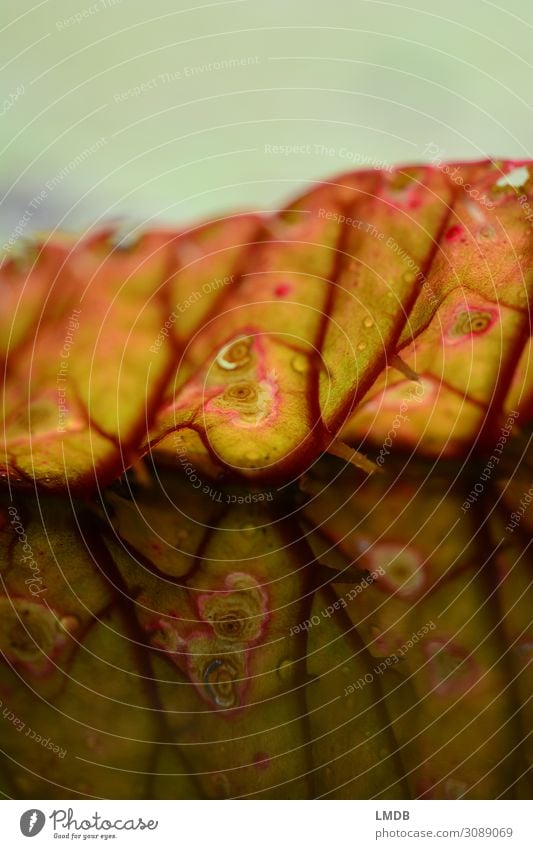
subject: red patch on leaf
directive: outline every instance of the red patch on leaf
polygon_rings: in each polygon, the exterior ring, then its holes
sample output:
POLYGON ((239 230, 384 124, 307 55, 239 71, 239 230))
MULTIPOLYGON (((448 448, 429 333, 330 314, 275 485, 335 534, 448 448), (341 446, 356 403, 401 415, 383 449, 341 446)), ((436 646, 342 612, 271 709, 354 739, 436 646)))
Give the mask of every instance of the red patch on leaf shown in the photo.
POLYGON ((254 755, 253 762, 254 765, 258 771, 262 771, 268 769, 270 765, 270 757, 264 752, 259 752, 254 755))
POLYGON ((454 225, 446 231, 445 237, 447 241, 457 241, 461 236, 463 232, 463 227, 459 225, 454 225))

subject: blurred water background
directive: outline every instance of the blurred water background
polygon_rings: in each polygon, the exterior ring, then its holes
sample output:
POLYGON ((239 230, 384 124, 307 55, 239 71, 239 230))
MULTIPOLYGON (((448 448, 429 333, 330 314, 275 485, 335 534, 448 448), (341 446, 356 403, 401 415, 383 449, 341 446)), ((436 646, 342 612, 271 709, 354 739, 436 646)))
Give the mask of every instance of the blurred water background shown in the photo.
POLYGON ((264 209, 281 204, 307 182, 355 167, 379 167, 420 160, 532 156, 533 6, 530 0, 506 0, 505 5, 479 0, 388 2, 381 0, 332 0, 318 3, 284 0, 234 0, 206 3, 189 0, 2 0, 0 11, 1 75, 0 234, 4 243, 44 228, 84 229, 109 218, 141 223, 176 222, 216 215, 232 207, 264 209))

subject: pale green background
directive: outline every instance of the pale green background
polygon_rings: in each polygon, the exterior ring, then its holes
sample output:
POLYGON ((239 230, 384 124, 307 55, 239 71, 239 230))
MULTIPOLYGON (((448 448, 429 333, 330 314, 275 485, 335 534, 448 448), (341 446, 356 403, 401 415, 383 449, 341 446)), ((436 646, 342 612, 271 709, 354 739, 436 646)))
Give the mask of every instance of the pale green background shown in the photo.
POLYGON ((531 0, 505 0, 505 7, 481 0, 386 2, 379 0, 331 0, 321 3, 255 0, 208 3, 177 0, 0 0, 1 94, 0 229, 5 240, 25 213, 24 236, 40 226, 86 227, 103 218, 121 216, 136 222, 189 220, 238 206, 266 209, 284 201, 308 180, 324 177, 364 161, 395 163, 427 159, 427 144, 438 145, 446 158, 525 157, 532 155, 533 7, 531 0), (48 190, 45 185, 100 138, 99 147, 48 190), (268 145, 304 145, 299 153, 272 153, 268 145), (250 61, 246 66, 190 70, 214 62, 230 64, 236 60, 250 61), (143 82, 152 86, 137 96, 123 94, 143 82), (66 19, 85 9, 88 17, 68 25, 66 19), (23 89, 23 93, 7 108, 5 98, 23 89), (159 74, 177 77, 163 82, 159 74))

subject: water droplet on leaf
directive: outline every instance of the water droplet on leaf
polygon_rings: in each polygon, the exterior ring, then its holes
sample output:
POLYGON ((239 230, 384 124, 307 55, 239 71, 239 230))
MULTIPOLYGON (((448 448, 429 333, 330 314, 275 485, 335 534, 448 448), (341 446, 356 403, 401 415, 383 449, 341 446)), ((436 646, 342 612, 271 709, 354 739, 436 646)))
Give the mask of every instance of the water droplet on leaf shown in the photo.
POLYGON ((303 374, 307 372, 309 367, 309 363, 307 358, 302 354, 297 354, 292 358, 291 363, 292 368, 299 374, 303 374))
POLYGON ((70 615, 61 617, 59 621, 64 630, 70 633, 74 632, 78 629, 79 625, 79 621, 77 617, 70 615))
POLYGON ((289 659, 283 659, 279 664, 277 668, 277 673, 279 677, 282 681, 287 681, 291 677, 292 671, 293 662, 289 659))
POLYGON ((259 463, 262 458, 260 454, 256 451, 251 450, 246 452, 244 456, 246 461, 250 463, 259 463))

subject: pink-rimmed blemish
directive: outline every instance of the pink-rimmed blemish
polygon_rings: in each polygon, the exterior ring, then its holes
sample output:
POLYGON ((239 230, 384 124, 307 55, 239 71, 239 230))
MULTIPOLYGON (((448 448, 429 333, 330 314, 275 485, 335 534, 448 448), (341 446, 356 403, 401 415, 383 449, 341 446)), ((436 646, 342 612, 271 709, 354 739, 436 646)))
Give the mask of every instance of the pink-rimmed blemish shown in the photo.
POLYGON ((268 597, 263 587, 248 574, 236 572, 226 576, 224 589, 200 595, 197 604, 200 618, 209 623, 219 638, 249 647, 262 637, 269 618, 268 611, 268 597))
POLYGON ((23 670, 32 677, 42 679, 52 675, 55 670, 55 660, 67 646, 70 633, 76 630, 79 625, 78 619, 71 614, 62 615, 39 601, 29 601, 21 597, 12 597, 0 596, 0 654, 4 656, 8 662, 23 670))
POLYGON ((464 649, 445 639, 434 639, 421 647, 429 663, 429 673, 431 685, 434 692, 443 696, 464 694, 478 683, 481 675, 480 669, 471 654, 464 649))
MULTIPOLYGON (((145 624, 144 629, 150 636, 150 642, 152 646, 165 652, 178 665, 177 657, 184 655, 187 643, 185 639, 178 632, 177 626, 170 618, 159 618, 151 620, 145 624)), ((175 617, 176 623, 179 619, 175 617)))
POLYGON ((378 587, 389 593, 405 599, 413 599, 419 597, 426 588, 426 578, 425 559, 423 553, 414 547, 401 542, 386 542, 372 545, 364 554, 365 564, 370 571, 378 573, 377 583, 378 587))
POLYGON ((205 413, 215 413, 221 416, 236 426, 244 429, 273 424, 279 411, 279 393, 277 385, 271 380, 263 380, 259 382, 249 381, 235 382, 226 387, 223 392, 212 398, 204 407, 205 413))
POLYGON ((483 335, 490 331, 498 319, 499 314, 496 309, 471 307, 470 306, 455 311, 445 339, 446 344, 450 345, 454 345, 466 340, 483 335))

